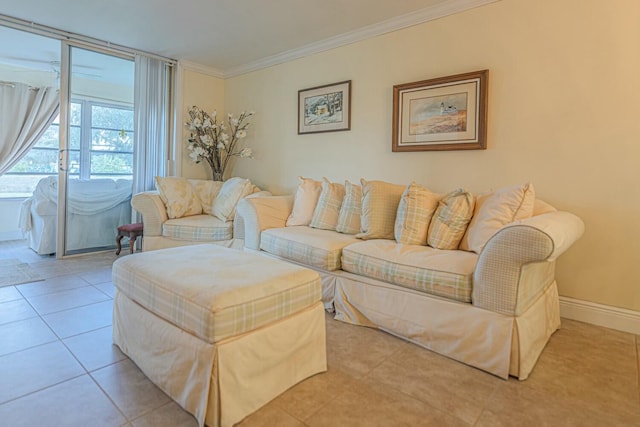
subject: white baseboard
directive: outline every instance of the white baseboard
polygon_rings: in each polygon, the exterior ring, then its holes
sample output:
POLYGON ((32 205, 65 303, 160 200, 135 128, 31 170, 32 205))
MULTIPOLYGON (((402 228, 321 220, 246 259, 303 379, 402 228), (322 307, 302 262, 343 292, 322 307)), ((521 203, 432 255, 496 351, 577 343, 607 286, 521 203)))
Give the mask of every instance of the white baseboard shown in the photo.
POLYGON ((11 230, 13 231, 9 231, 0 232, 0 241, 20 240, 24 239, 24 238, 21 231, 19 230, 14 230, 16 231, 11 230))
POLYGON ((609 328, 640 335, 640 312, 576 299, 560 296, 560 311, 561 317, 609 328))

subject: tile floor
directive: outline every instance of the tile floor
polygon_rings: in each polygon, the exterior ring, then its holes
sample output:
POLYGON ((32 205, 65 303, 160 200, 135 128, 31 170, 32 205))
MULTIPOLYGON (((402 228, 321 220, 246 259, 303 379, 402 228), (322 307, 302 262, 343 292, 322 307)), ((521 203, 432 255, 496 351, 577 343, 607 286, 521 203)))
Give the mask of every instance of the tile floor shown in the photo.
MULTIPOLYGON (((587 426, 640 426, 639 365, 640 337, 563 319, 563 328, 553 336, 529 379, 523 382, 512 379, 505 381, 430 352, 379 331, 343 324, 326 315, 329 372, 312 377, 294 387, 242 422, 241 426, 587 426)), ((109 268, 116 257, 110 252, 60 261, 34 254, 21 242, 0 242, 0 258, 17 258, 29 263, 46 281, 0 288, 0 426, 155 426, 197 426, 195 419, 152 384, 130 360, 111 344, 111 314, 113 290, 109 268)))

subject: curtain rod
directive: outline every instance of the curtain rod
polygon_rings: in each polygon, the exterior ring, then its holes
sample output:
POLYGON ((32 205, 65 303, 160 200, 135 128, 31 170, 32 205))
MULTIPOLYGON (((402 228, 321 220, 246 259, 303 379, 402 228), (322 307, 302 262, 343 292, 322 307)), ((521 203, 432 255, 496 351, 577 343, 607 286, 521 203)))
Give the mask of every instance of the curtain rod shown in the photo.
POLYGON ((135 49, 90 37, 68 32, 54 28, 2 14, 0 14, 0 25, 11 28, 49 37, 60 40, 65 40, 89 47, 97 47, 118 52, 123 52, 128 54, 145 56, 163 61, 172 67, 178 62, 176 60, 159 55, 135 49))

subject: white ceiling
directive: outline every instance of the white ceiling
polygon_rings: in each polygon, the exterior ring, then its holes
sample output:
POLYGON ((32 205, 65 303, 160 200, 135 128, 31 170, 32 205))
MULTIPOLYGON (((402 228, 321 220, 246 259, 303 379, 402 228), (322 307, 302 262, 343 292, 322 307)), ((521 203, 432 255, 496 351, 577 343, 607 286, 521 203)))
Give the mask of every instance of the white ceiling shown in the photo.
MULTIPOLYGON (((496 0, 216 0, 54 0, 0 0, 0 14, 175 59, 192 62, 217 70, 222 74, 235 74, 274 57, 286 55, 331 41, 344 44, 349 42, 349 34, 360 38, 414 24, 418 21, 445 15, 496 0)), ((18 49, 20 58, 31 54, 25 48, 3 38, 0 32, 0 50, 18 49)), ((43 59, 43 52, 38 52, 34 59, 43 59)))

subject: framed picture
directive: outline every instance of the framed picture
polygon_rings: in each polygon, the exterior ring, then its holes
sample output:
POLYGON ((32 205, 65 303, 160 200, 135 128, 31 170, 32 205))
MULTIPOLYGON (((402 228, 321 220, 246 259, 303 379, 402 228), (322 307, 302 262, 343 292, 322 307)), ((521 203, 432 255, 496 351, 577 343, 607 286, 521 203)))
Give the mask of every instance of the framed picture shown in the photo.
POLYGON ((298 134, 338 131, 350 130, 350 112, 351 80, 307 89, 298 90, 298 134))
POLYGON ((469 150, 486 148, 487 114, 487 96, 488 70, 473 72, 393 86, 393 98, 392 151, 469 150))

